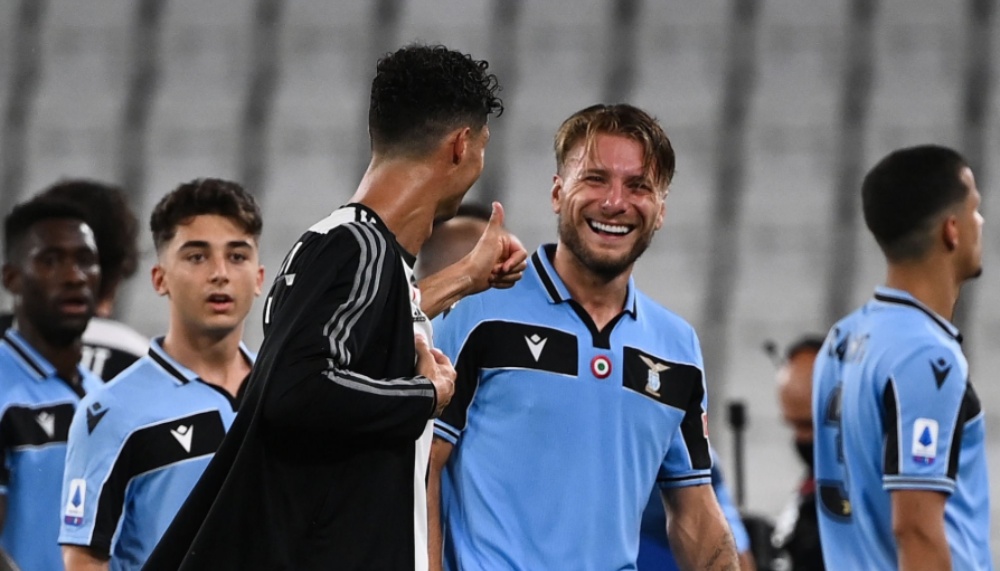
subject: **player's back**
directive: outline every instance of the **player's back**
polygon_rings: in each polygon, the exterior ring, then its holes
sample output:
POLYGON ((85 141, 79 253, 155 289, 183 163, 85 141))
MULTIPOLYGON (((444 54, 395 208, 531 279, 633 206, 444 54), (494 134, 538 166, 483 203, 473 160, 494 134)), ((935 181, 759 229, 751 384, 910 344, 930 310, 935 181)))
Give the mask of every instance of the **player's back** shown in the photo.
POLYGON ((982 447, 983 423, 978 401, 968 381, 968 365, 961 351, 959 331, 903 291, 879 287, 873 300, 837 324, 827 341, 816 369, 814 410, 817 419, 816 466, 820 497, 820 525, 824 543, 851 547, 824 551, 828 568, 896 569, 898 565, 892 518, 891 492, 902 490, 930 490, 950 494, 945 511, 945 526, 955 569, 988 569, 988 484, 982 447))

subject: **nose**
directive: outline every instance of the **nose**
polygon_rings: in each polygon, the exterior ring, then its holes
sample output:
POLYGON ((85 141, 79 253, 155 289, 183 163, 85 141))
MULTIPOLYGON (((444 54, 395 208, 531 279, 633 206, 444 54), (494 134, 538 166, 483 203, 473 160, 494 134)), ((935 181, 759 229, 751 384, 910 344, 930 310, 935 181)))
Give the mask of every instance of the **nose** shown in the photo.
POLYGON ((218 256, 213 258, 211 278, 210 279, 212 283, 224 283, 228 282, 228 265, 225 256, 218 256))
POLYGON ((610 213, 616 213, 624 210, 625 202, 625 195, 626 189, 622 183, 615 181, 609 187, 601 206, 605 214, 610 213))

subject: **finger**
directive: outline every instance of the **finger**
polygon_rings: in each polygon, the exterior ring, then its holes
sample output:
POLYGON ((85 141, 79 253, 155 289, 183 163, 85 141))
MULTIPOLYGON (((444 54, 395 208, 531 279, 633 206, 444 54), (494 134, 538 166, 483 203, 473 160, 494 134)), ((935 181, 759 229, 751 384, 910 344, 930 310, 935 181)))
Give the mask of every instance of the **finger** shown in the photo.
POLYGON ((431 350, 428 343, 426 339, 423 335, 417 334, 414 337, 415 348, 418 355, 431 356, 431 350))
POLYGON ((488 226, 491 229, 502 229, 504 222, 504 210, 500 202, 494 201, 492 204, 492 211, 488 226))
POLYGON ((432 348, 434 349, 430 349, 430 353, 434 358, 436 363, 440 365, 446 365, 450 367, 452 366, 450 359, 443 352, 436 348, 432 348))
POLYGON ((527 266, 527 252, 523 250, 515 252, 502 263, 502 268, 504 273, 508 273, 514 271, 523 271, 527 266))

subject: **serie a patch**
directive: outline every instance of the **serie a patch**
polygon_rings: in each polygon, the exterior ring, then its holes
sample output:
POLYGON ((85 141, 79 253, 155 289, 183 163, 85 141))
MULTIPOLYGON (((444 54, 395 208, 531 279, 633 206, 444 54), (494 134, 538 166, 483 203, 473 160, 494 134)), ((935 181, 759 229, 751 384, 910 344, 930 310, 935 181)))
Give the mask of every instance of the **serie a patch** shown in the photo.
POLYGON ((73 526, 81 526, 83 521, 86 497, 86 479, 72 479, 70 482, 68 498, 64 513, 64 523, 73 526))
POLYGON ((914 462, 921 464, 930 465, 935 461, 937 449, 939 426, 937 421, 933 419, 923 418, 917 418, 914 422, 913 426, 912 455, 914 462))

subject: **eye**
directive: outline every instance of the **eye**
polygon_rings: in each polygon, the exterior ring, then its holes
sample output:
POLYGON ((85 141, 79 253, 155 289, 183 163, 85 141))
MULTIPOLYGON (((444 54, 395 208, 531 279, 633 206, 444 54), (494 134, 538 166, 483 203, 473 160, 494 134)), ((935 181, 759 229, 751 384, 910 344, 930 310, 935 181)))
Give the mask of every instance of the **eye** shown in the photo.
POLYGON ((205 260, 205 255, 200 252, 193 252, 185 256, 185 260, 193 263, 197 263, 201 262, 205 260))
POLYGON ((230 259, 234 262, 243 262, 248 260, 248 257, 245 253, 235 252, 230 255, 230 259))

